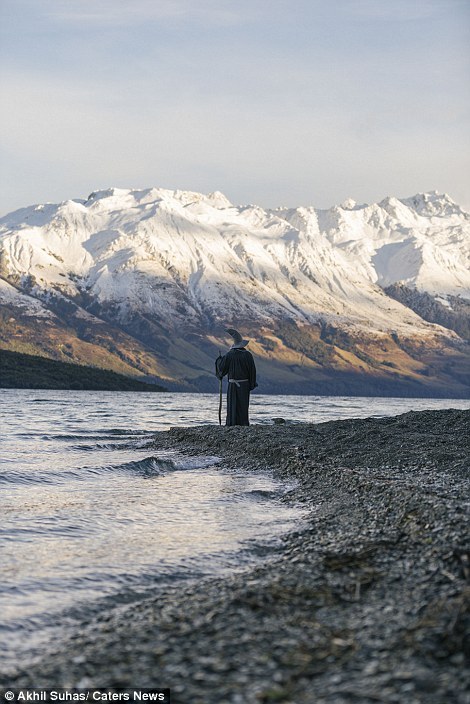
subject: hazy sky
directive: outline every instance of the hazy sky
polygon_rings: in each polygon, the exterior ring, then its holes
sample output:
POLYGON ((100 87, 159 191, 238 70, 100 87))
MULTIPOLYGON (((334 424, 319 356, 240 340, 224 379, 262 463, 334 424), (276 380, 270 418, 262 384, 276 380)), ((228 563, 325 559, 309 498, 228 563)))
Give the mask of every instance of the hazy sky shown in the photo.
POLYGON ((153 186, 203 191, 222 190, 234 203, 329 206, 351 197, 360 202, 372 202, 391 194, 401 197, 432 189, 444 191, 470 209, 470 0, 0 0, 1 120, 0 132, 1 178, 0 214, 32 203, 87 196, 90 191, 111 186, 143 188, 153 186))

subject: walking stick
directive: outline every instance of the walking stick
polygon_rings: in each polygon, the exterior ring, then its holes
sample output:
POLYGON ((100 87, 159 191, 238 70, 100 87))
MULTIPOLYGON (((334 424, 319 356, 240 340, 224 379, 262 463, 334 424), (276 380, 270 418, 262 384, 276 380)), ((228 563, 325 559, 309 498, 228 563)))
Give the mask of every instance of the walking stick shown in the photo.
MULTIPOLYGON (((222 423, 221 417, 222 407, 222 378, 219 378, 219 406, 218 413, 219 423, 219 427, 222 423)), ((219 356, 221 356, 221 353, 219 349, 219 356)))
POLYGON ((218 409, 219 425, 223 424, 222 423, 221 417, 222 405, 222 379, 219 379, 219 411, 218 409))

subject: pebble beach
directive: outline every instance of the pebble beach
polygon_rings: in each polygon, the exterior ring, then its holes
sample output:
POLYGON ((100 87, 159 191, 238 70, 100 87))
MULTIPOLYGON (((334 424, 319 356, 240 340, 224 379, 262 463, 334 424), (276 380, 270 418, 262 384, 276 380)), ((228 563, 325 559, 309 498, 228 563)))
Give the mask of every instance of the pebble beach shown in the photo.
POLYGON ((468 704, 470 698, 469 542, 468 538, 470 410, 415 411, 394 417, 336 421, 318 424, 284 423, 246 427, 178 427, 154 435, 154 451, 175 449, 183 455, 206 454, 220 457, 225 467, 272 473, 294 486, 282 499, 306 510, 302 526, 284 537, 257 567, 226 577, 162 587, 153 597, 120 609, 99 611, 64 642, 55 644, 32 665, 1 677, 5 686, 82 687, 170 687, 173 704, 255 704, 273 702, 300 704, 386 703, 407 704, 468 704))

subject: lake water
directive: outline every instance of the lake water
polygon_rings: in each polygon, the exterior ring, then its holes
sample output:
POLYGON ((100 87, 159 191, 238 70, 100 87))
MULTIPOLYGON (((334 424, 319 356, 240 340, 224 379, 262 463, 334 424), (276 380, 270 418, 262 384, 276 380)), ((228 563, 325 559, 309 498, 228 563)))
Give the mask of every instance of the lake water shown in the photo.
MULTIPOLYGON (((0 649, 7 654, 6 667, 33 654, 57 634, 57 630, 95 611, 104 601, 110 605, 125 604, 151 594, 160 584, 234 571, 255 563, 281 535, 300 524, 302 511, 281 501, 284 493, 292 488, 270 477, 225 470, 219 458, 203 456, 188 458, 152 450, 152 432, 174 426, 217 422, 218 398, 216 394, 158 394, 107 392, 10 390, 0 389, 0 476, 2 519, 1 530, 0 649)), ((470 401, 414 399, 269 396, 252 395, 251 422, 270 423, 274 417, 317 422, 352 417, 393 415, 410 410, 470 407, 470 401)))

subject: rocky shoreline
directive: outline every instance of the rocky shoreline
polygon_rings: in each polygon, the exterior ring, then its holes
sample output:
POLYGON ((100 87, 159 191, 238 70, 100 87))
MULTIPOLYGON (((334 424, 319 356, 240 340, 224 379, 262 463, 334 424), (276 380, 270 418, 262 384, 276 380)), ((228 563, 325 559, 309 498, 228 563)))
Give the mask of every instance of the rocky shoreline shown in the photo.
POLYGON ((161 589, 157 596, 119 610, 99 614, 71 638, 28 669, 8 677, 7 686, 170 686, 173 704, 253 704, 279 702, 294 704, 392 703, 401 704, 468 704, 470 683, 469 550, 468 546, 470 411, 445 410, 407 413, 396 417, 309 424, 258 425, 249 428, 205 426, 174 428, 155 437, 155 450, 175 449, 184 454, 206 454, 222 456, 224 466, 259 471, 272 470, 276 476, 297 481, 286 499, 309 509, 304 528, 285 537, 274 555, 260 567, 232 576, 161 589))

